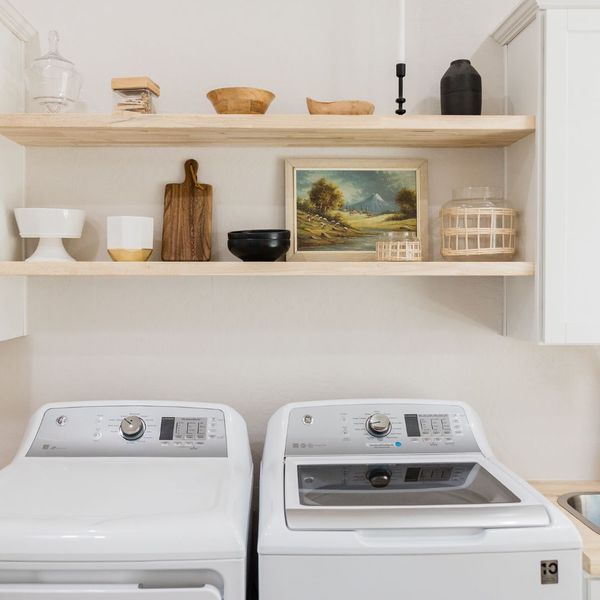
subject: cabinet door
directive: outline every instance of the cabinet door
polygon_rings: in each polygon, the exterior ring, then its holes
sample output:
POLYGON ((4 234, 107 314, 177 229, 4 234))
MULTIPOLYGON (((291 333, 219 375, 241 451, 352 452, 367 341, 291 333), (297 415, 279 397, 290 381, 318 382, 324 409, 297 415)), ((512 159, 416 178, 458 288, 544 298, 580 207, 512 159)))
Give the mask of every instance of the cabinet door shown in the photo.
MULTIPOLYGON (((22 245, 14 220, 12 208, 23 205, 24 193, 24 183, 25 153, 24 148, 0 137, 0 260, 22 260, 22 245)), ((23 69, 24 65, 24 43, 4 23, 0 21, 0 112, 8 113, 24 111, 23 69)), ((25 335, 25 277, 0 278, 0 341, 25 335)))
POLYGON ((548 10, 546 15, 545 74, 544 164, 543 267, 543 341, 547 343, 600 344, 600 76, 600 9, 573 9, 569 10, 548 10))

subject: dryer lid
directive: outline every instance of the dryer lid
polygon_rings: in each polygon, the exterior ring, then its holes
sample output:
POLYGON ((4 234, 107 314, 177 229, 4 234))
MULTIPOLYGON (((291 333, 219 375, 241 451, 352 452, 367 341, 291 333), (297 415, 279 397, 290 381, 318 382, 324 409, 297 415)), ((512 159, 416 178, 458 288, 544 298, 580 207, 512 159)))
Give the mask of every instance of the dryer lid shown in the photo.
POLYGON ((376 462, 325 462, 287 461, 286 466, 286 514, 288 526, 293 529, 348 529, 460 527, 472 528, 523 527, 549 525, 549 517, 545 508, 522 486, 512 481, 493 464, 484 464, 471 456, 464 460, 443 460, 376 462))
POLYGON ((245 532, 246 490, 249 497, 251 472, 235 468, 226 458, 183 459, 35 459, 27 458, 12 464, 0 472, 0 560, 49 561, 182 560, 241 558, 246 555, 245 532))

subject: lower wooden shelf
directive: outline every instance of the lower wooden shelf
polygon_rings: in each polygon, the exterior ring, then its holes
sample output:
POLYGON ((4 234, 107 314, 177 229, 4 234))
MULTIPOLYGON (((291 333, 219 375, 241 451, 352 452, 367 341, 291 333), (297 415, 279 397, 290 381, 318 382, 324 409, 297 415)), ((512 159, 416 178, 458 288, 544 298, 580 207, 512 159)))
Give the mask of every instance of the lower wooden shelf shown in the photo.
POLYGON ((534 264, 529 262, 421 262, 405 263, 381 262, 229 262, 98 262, 0 262, 0 276, 126 276, 130 277, 143 276, 168 277, 225 276, 291 276, 298 277, 325 276, 391 277, 406 276, 530 276, 534 274, 534 264))

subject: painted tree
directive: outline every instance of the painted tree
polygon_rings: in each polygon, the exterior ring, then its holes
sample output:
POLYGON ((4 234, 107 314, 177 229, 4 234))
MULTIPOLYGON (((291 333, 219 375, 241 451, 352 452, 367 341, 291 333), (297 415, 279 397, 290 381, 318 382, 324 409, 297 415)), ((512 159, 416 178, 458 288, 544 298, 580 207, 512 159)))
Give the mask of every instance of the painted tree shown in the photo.
POLYGON ((403 214, 404 218, 417 218, 417 204, 416 191, 403 187, 396 195, 395 201, 399 209, 399 212, 403 214))
POLYGON ((315 211, 322 216, 326 216, 333 210, 342 208, 344 204, 344 198, 343 193, 337 185, 329 181, 325 178, 321 178, 313 184, 309 193, 309 200, 315 211))

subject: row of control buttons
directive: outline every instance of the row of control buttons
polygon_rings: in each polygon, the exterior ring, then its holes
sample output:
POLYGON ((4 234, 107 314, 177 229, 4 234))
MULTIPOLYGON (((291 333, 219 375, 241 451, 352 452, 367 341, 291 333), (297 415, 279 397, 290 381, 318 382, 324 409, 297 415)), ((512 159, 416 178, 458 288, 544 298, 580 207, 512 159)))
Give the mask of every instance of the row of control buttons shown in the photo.
POLYGON ((190 442, 178 442, 164 441, 159 444, 163 447, 168 447, 172 446, 179 447, 183 447, 193 449, 197 449, 201 446, 204 445, 204 441, 190 442))
POLYGON ((96 415, 95 420, 95 431, 93 437, 94 441, 99 441, 102 437, 103 436, 101 428, 102 428, 103 416, 101 415, 96 415))
POLYGON ((421 416, 419 419, 421 431, 422 435, 442 435, 440 434, 451 435, 451 428, 449 416, 439 417, 425 417, 421 416))
POLYGON ((432 438, 426 437, 422 439, 423 443, 433 446, 441 445, 442 443, 445 445, 452 445, 456 443, 452 437, 440 438, 432 438))
POLYGON ((210 419, 210 423, 208 429, 208 437, 209 439, 213 439, 217 437, 217 420, 214 416, 210 419))
POLYGON ((419 437, 410 438, 411 443, 422 443, 420 442, 428 443, 434 441, 439 442, 443 441, 446 443, 454 443, 455 441, 452 436, 441 437, 439 436, 435 437, 429 436, 425 436, 419 437))

